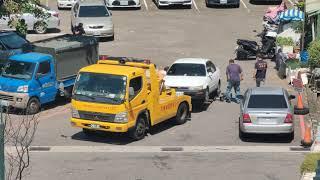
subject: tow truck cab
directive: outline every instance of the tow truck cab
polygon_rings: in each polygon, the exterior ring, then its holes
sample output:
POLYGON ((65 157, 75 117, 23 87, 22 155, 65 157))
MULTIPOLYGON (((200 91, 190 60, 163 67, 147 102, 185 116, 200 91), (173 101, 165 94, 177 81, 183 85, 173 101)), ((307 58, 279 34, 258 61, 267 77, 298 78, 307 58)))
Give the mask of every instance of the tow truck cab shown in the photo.
POLYGON ((72 115, 71 122, 72 126, 83 128, 83 132, 87 134, 96 131, 123 132, 128 132, 131 137, 136 140, 144 138, 147 129, 152 126, 168 119, 175 117, 178 124, 184 123, 190 115, 191 109, 191 98, 173 89, 166 89, 163 84, 163 81, 159 78, 154 64, 146 62, 148 61, 129 58, 117 58, 102 56, 97 64, 88 66, 80 70, 77 77, 73 92, 72 101, 72 115))

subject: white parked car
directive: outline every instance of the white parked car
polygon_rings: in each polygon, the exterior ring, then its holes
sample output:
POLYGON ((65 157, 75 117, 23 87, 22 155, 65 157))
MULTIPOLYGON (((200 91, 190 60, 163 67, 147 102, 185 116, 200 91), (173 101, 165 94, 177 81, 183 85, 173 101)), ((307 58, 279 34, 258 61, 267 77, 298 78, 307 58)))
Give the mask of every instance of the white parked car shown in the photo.
MULTIPOLYGON (((32 14, 30 13, 24 13, 21 15, 12 14, 11 16, 16 16, 20 18, 25 20, 25 22, 27 25, 28 30, 34 30, 37 34, 42 34, 46 33, 48 29, 51 29, 58 28, 60 24, 59 13, 54 10, 52 10, 48 7, 43 5, 34 5, 36 4, 32 5, 38 8, 38 9, 43 11, 45 13, 49 14, 48 18, 44 20, 44 24, 42 20, 37 18, 32 14)), ((14 29, 10 27, 9 28, 8 23, 10 19, 8 16, 2 16, 0 19, 0 30, 12 30, 14 29)))
POLYGON ((59 10, 62 9, 71 9, 73 5, 78 1, 76 0, 57 0, 57 6, 59 10))
POLYGON ((129 8, 127 7, 137 8, 141 8, 141 5, 140 0, 105 0, 105 3, 108 8, 119 8, 124 7, 129 8))
POLYGON ((177 60, 170 66, 164 79, 167 87, 175 88, 177 91, 184 92, 184 94, 188 95, 192 97, 192 101, 198 103, 202 103, 206 102, 212 97, 218 96, 220 93, 220 88, 221 84, 220 77, 221 79, 220 73, 220 69, 215 66, 212 61, 208 59, 196 58, 186 58, 177 60))
POLYGON ((160 9, 162 7, 166 7, 174 5, 180 5, 185 6, 190 9, 191 9, 192 5, 192 0, 155 0, 155 2, 158 8, 160 9))

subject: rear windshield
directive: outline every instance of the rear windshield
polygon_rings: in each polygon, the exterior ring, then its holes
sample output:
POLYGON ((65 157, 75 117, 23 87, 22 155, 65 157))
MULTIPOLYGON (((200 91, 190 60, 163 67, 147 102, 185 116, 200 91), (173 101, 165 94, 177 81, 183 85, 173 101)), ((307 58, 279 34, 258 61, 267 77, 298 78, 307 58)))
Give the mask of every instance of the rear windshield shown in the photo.
POLYGON ((77 16, 82 17, 107 17, 109 16, 109 12, 107 10, 105 6, 81 6, 80 8, 79 15, 77 16))
POLYGON ((174 76, 205 76, 206 74, 205 66, 202 64, 195 64, 185 63, 187 64, 180 63, 176 63, 171 66, 167 73, 167 75, 174 76))
POLYGON ((275 109, 282 108, 286 108, 288 107, 287 104, 285 97, 282 95, 251 95, 248 104, 248 108, 268 108, 275 109))

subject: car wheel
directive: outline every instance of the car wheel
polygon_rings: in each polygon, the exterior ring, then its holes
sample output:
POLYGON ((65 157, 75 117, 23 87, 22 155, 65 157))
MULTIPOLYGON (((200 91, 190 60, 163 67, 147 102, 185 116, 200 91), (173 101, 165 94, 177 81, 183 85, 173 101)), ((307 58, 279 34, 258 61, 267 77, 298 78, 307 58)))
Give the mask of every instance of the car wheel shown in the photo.
POLYGON ((145 119, 141 116, 139 117, 138 117, 135 127, 131 130, 129 131, 129 135, 132 139, 138 141, 136 140, 140 140, 144 138, 145 137, 146 129, 146 124, 145 119))
POLYGON ((94 135, 96 131, 90 129, 84 128, 83 127, 82 131, 86 136, 90 136, 94 135))
POLYGON ((34 27, 34 31, 38 34, 43 34, 47 32, 47 27, 45 23, 43 22, 39 22, 35 23, 34 27))
POLYGON ((288 134, 288 140, 291 141, 294 139, 294 131, 288 134))
POLYGON ((186 103, 181 103, 178 108, 177 113, 175 118, 176 124, 180 125, 185 123, 187 120, 187 119, 189 112, 188 107, 186 103))
POLYGON ((26 110, 26 114, 29 114, 30 115, 38 113, 40 110, 40 105, 41 107, 39 100, 37 98, 33 97, 34 98, 31 98, 28 102, 26 110))

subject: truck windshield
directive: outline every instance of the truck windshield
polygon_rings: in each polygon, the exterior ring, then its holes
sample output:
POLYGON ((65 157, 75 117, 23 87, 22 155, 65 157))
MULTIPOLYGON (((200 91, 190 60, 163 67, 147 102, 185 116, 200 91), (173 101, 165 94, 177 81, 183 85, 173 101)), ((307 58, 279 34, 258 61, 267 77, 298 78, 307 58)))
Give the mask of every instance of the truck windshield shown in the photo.
POLYGON ((3 77, 7 77, 19 79, 24 79, 26 80, 31 79, 35 68, 35 63, 25 62, 11 60, 7 62, 7 63, 4 67, 2 74, 3 77))
POLYGON ((106 74, 92 73, 80 73, 76 80, 74 92, 74 99, 84 101, 104 103, 111 104, 120 104, 123 102, 125 95, 126 81, 126 77, 124 76, 106 74))
POLYGON ((206 74, 205 66, 203 64, 199 64, 183 63, 175 63, 177 64, 173 64, 168 71, 167 75, 174 76, 205 76, 206 74))

